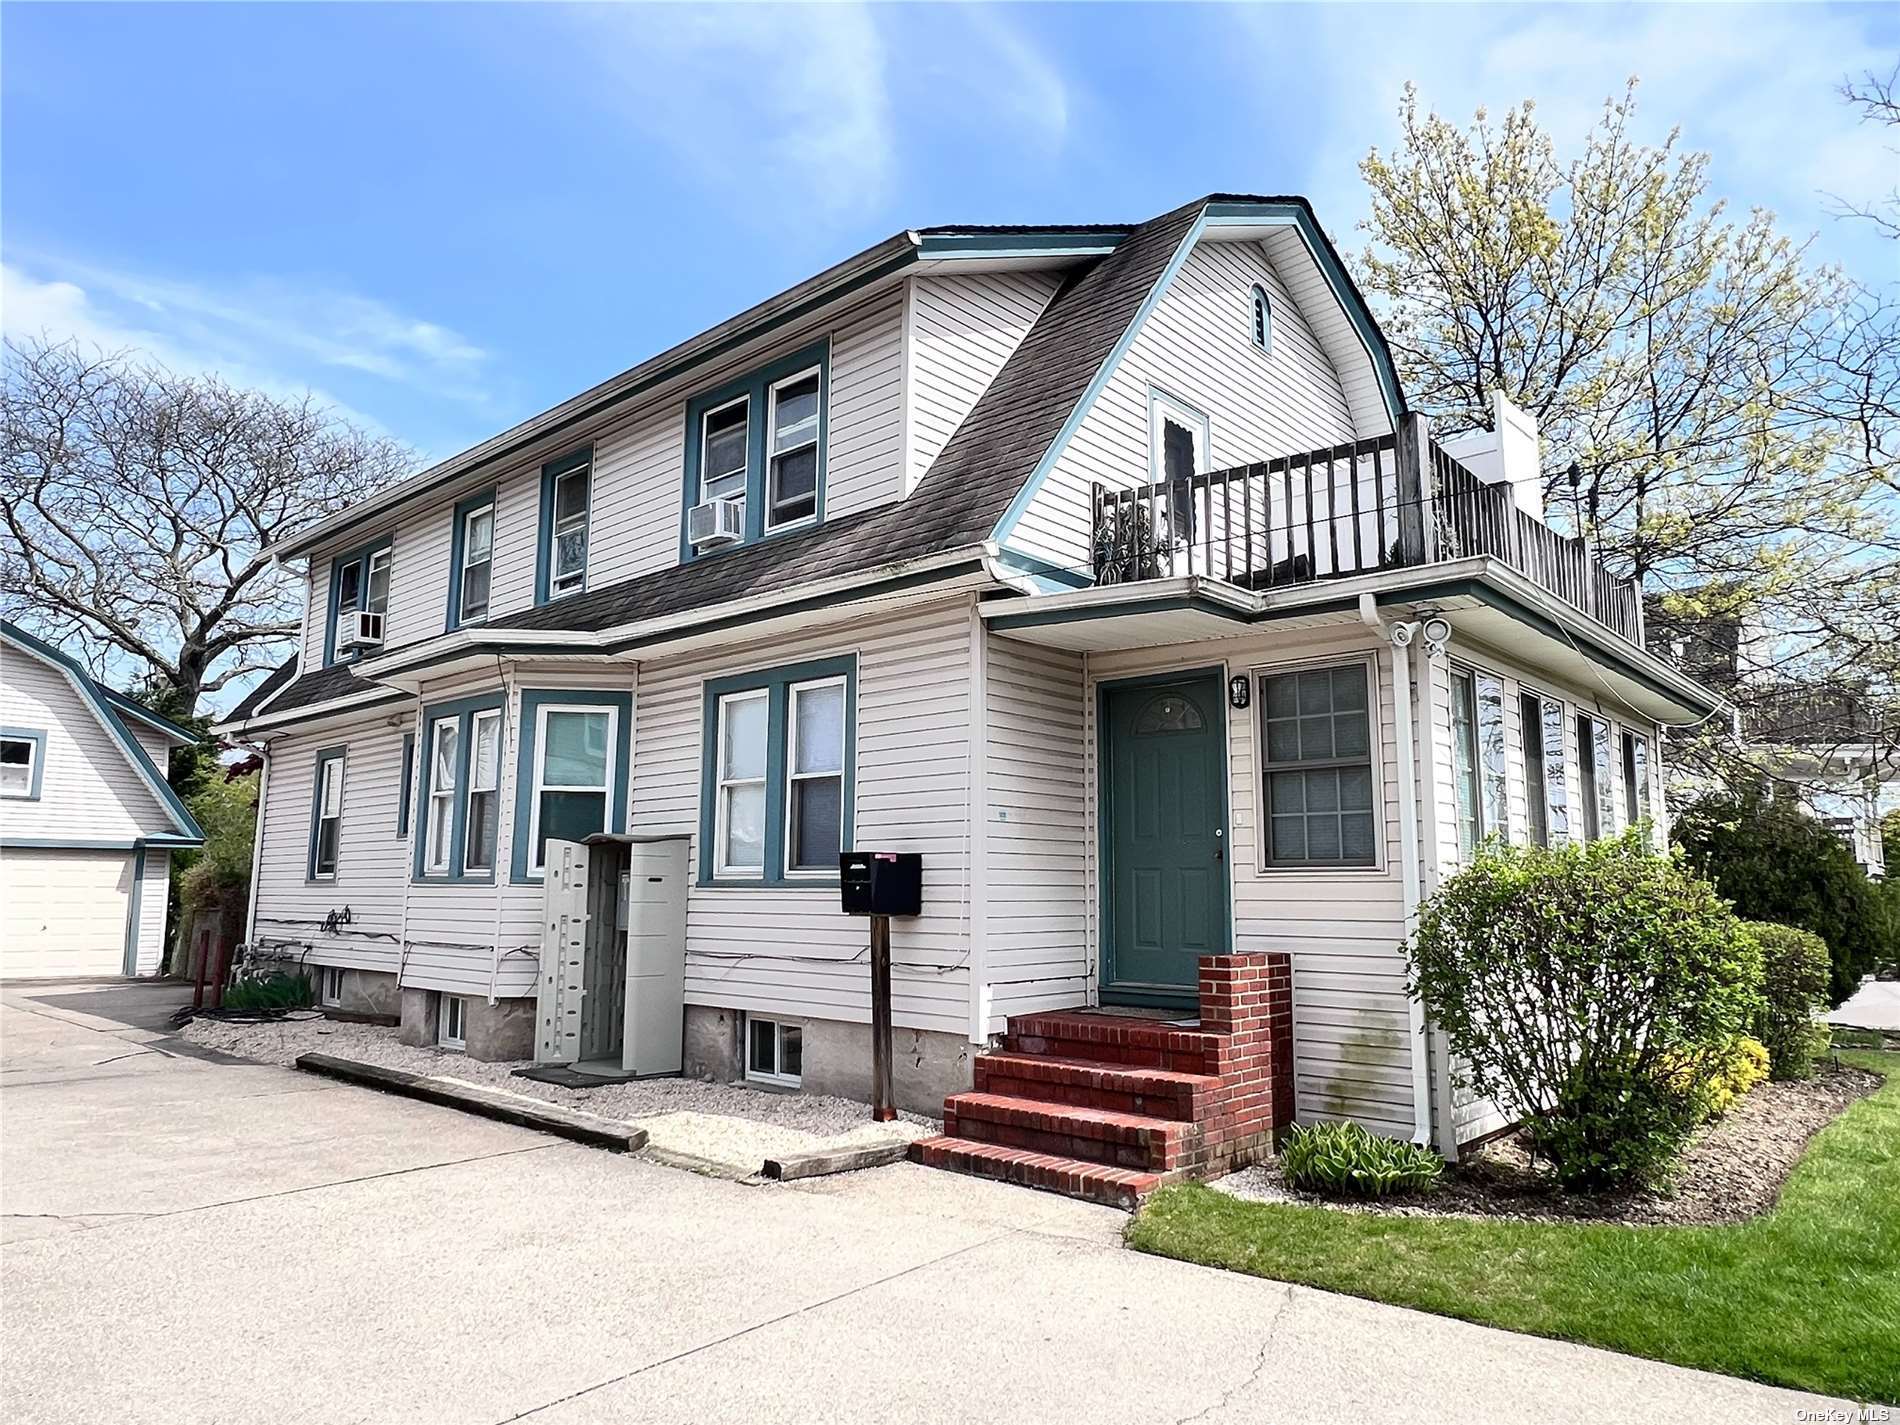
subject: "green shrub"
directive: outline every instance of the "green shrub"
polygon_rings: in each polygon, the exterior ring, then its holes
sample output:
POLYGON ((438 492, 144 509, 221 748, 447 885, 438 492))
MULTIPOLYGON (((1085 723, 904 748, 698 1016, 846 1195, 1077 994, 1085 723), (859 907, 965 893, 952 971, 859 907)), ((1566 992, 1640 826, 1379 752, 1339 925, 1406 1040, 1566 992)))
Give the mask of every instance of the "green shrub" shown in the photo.
POLYGON ((1660 1070, 1680 1091, 1699 1096, 1702 1117, 1711 1119, 1723 1116, 1737 1101, 1770 1075, 1770 1057, 1768 1049, 1753 1037, 1737 1035, 1727 1046, 1708 1055, 1696 1056, 1676 1054, 1666 1056, 1660 1070))
POLYGON ((1710 885, 1688 871, 1679 853, 1656 854, 1636 830, 1617 838, 1553 849, 1490 845, 1425 903, 1409 951, 1411 984, 1477 1091, 1523 1119, 1566 1187, 1592 1189, 1628 1185, 1657 1177, 1705 1113, 1704 1081, 1715 1073, 1731 1042, 1754 1022, 1760 1002, 1760 951, 1710 885))
POLYGON ((1712 881, 1741 917, 1805 929, 1822 938, 1832 957, 1828 1001, 1837 1006, 1856 991, 1863 976, 1884 960, 1900 955, 1900 925, 1881 892, 1857 863, 1846 842, 1787 798, 1778 800, 1753 790, 1740 793, 1714 793, 1699 799, 1679 813, 1672 826, 1672 839, 1683 848, 1692 868, 1712 881))
POLYGON ((1793 927, 1764 922, 1748 922, 1746 927, 1760 947, 1763 964, 1763 1005, 1754 1031, 1769 1052, 1771 1076, 1778 1080, 1800 1080, 1812 1076, 1815 1057, 1826 1049, 1826 1029, 1817 1023, 1817 1014, 1825 1007, 1831 972, 1831 958, 1826 944, 1816 935, 1793 927))
POLYGON ((223 1008, 245 1010, 305 1008, 314 1004, 315 995, 312 977, 308 974, 274 971, 236 979, 225 990, 222 1003, 223 1008))
POLYGON ((1282 1171, 1288 1183, 1298 1189, 1336 1195, 1371 1197, 1429 1191, 1439 1185, 1444 1163, 1433 1151, 1419 1145, 1373 1134, 1351 1122, 1297 1126, 1290 1131, 1280 1151, 1282 1171))

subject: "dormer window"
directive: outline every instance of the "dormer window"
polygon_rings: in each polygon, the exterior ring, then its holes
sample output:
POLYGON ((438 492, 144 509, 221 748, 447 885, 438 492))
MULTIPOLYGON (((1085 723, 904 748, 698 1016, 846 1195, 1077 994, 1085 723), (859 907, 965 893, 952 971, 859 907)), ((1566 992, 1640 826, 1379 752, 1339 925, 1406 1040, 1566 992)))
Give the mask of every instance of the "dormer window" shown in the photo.
POLYGON ((828 347, 821 342, 687 403, 686 469, 681 556, 687 560, 823 519, 828 347))
POLYGON ((1251 333, 1253 344, 1263 352, 1271 352, 1271 307, 1269 297, 1263 286, 1256 284, 1251 288, 1251 333))
POLYGON ((495 496, 492 489, 463 501, 455 507, 452 547, 449 630, 484 621, 490 612, 495 524, 495 496))

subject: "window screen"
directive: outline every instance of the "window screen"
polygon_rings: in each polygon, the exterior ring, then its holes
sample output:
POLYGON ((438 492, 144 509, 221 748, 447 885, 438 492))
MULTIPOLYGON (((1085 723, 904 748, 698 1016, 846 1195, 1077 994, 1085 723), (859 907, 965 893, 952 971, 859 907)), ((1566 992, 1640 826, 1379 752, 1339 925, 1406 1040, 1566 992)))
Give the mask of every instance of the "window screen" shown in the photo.
POLYGON ((1366 665, 1357 664, 1263 676, 1261 700, 1266 769, 1267 863, 1273 866, 1371 866, 1377 861, 1371 747, 1371 717, 1366 665))

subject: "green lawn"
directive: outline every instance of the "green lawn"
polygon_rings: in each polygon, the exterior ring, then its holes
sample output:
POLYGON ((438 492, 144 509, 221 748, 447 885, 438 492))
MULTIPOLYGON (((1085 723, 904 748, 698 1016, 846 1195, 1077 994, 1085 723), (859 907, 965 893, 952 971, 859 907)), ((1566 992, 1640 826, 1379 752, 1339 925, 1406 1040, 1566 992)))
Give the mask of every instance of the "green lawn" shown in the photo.
POLYGON ((1887 1082, 1814 1138, 1772 1214, 1739 1226, 1686 1228, 1391 1217, 1237 1200, 1196 1183, 1158 1191, 1129 1227, 1129 1243, 1140 1250, 1768 1382, 1882 1403, 1900 1403, 1900 1053, 1851 1053, 1843 1059, 1886 1075, 1887 1082))

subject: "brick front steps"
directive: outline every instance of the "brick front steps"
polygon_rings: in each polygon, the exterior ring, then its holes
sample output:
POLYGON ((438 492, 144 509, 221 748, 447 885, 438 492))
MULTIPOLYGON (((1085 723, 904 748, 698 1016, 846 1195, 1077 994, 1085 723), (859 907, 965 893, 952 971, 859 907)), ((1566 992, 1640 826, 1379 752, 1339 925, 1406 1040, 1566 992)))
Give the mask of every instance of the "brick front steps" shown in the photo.
POLYGON ((1200 962, 1201 1021, 1195 1025, 1076 1009, 1011 1016, 1001 1050, 976 1060, 974 1090, 946 1099, 944 1134, 912 1144, 914 1162, 1052 1191, 1128 1209, 1162 1182, 1233 1170, 1270 1153, 1275 1132, 1290 1122, 1292 1110, 1290 964, 1285 954, 1203 956, 1200 962))

